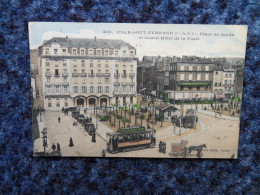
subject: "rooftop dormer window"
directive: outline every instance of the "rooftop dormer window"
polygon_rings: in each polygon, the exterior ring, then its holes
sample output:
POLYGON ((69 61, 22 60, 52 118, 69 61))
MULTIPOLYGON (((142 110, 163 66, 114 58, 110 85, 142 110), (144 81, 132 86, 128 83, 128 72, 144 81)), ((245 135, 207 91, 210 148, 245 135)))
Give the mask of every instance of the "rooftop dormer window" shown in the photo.
POLYGON ((108 50, 105 50, 105 56, 108 56, 108 50))
POLYGON ((84 53, 84 50, 81 50, 81 55, 84 55, 85 51, 84 53))
POLYGON ((54 54, 57 54, 57 51, 59 50, 55 49, 54 50, 54 54))
POLYGON ((73 49, 73 55, 76 55, 76 49, 73 49))
POLYGON ((45 54, 49 54, 49 48, 45 48, 45 54))

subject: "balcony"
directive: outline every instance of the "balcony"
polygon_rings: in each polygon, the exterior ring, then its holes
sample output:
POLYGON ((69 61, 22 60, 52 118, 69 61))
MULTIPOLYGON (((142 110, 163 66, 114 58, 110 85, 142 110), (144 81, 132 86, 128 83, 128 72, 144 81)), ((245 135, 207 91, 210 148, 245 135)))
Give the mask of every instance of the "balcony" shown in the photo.
POLYGON ((123 96, 130 95, 135 95, 135 92, 131 91, 125 92, 120 91, 122 92, 120 92, 115 91, 114 90, 113 95, 123 96))
POLYGON ((94 73, 90 73, 89 72, 88 77, 95 77, 95 74, 94 73))
POLYGON ((129 86, 135 86, 135 83, 131 82, 130 84, 129 82, 129 86))
POLYGON ((126 82, 122 82, 121 85, 124 86, 128 86, 130 84, 126 82))
POLYGON ((78 77, 79 75, 79 73, 72 73, 72 77, 78 77))
POLYGON ((121 74, 122 79, 123 78, 126 78, 127 76, 127 74, 121 74))
POLYGON ((115 81, 114 86, 120 86, 120 83, 116 82, 115 81))
POLYGON ((104 77, 110 77, 110 73, 104 73, 104 77))
POLYGON ((114 73, 114 77, 117 78, 120 76, 120 73, 114 73))
POLYGON ((212 83, 212 81, 179 81, 178 80, 177 85, 182 86, 210 86, 212 83))
POLYGON ((45 95, 54 96, 66 95, 70 95, 70 92, 53 92, 47 91, 46 90, 45 95))
POLYGON ((66 73, 62 73, 63 78, 64 77, 68 77, 69 75, 67 72, 66 73))
POLYGON ((60 74, 55 74, 54 77, 60 77, 60 74))
POLYGON ((96 77, 102 77, 104 75, 101 73, 96 73, 96 77))
POLYGON ((81 73, 80 76, 83 77, 87 77, 87 74, 85 73, 81 73))
POLYGON ((133 73, 129 73, 129 77, 132 78, 134 78, 135 74, 133 73))
POLYGON ((223 86, 226 87, 233 87, 234 86, 233 82, 232 84, 224 83, 223 86))
POLYGON ((51 77, 52 75, 52 73, 48 72, 46 72, 45 75, 47 77, 51 77))

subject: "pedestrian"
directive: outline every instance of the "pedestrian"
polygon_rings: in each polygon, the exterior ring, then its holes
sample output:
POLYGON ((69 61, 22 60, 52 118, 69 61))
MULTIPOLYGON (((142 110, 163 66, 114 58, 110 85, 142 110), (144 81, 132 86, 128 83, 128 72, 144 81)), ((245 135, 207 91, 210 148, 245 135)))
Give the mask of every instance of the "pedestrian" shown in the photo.
POLYGON ((73 141, 71 136, 70 139, 69 147, 73 147, 74 146, 73 141))
POLYGON ((165 155, 166 151, 166 144, 167 143, 163 142, 163 152, 165 155))
POLYGON ((58 120, 59 124, 61 119, 59 115, 58 120))
POLYGON ((235 115, 234 111, 233 111, 231 116, 235 116, 235 115))
POLYGON ((101 153, 102 157, 105 157, 106 155, 106 150, 103 149, 101 153))
POLYGON ((62 107, 62 113, 64 113, 64 107, 62 107))
POLYGON ((92 117, 89 118, 90 122, 92 122, 92 117))
POLYGON ((60 152, 61 151, 60 146, 59 142, 58 144, 57 142, 57 151, 60 152))
POLYGON ((93 131, 92 136, 92 142, 96 142, 96 136, 95 131, 93 131))
POLYGON ((162 150, 162 142, 160 140, 159 145, 159 151, 161 154, 162 150))
POLYGON ((52 148, 54 152, 56 149, 56 147, 54 143, 53 142, 52 148))

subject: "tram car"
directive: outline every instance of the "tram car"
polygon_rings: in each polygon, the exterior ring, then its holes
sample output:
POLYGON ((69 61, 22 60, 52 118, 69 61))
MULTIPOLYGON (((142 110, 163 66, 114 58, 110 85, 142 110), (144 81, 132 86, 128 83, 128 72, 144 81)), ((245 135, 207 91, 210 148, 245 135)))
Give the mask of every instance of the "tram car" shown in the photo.
POLYGON ((146 128, 139 126, 135 126, 137 127, 127 128, 123 128, 121 129, 117 132, 111 132, 106 134, 107 150, 107 152, 112 153, 125 152, 134 150, 138 150, 148 148, 154 148, 156 145, 155 131, 152 129, 144 129, 146 128))
POLYGON ((183 127, 186 128, 193 128, 195 127, 196 119, 195 110, 193 109, 187 109, 186 114, 183 118, 183 127))

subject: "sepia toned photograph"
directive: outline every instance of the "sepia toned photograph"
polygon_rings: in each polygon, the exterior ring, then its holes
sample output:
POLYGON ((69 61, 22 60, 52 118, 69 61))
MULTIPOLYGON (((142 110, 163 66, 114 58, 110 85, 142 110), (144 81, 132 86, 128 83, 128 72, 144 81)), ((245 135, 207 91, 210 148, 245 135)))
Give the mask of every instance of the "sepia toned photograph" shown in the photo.
POLYGON ((119 157, 142 158, 215 158, 234 159, 238 158, 238 148, 241 106, 242 100, 247 32, 247 25, 193 25, 171 24, 76 23, 56 22, 29 22, 32 105, 32 111, 33 119, 32 123, 34 156, 65 157, 119 157))

